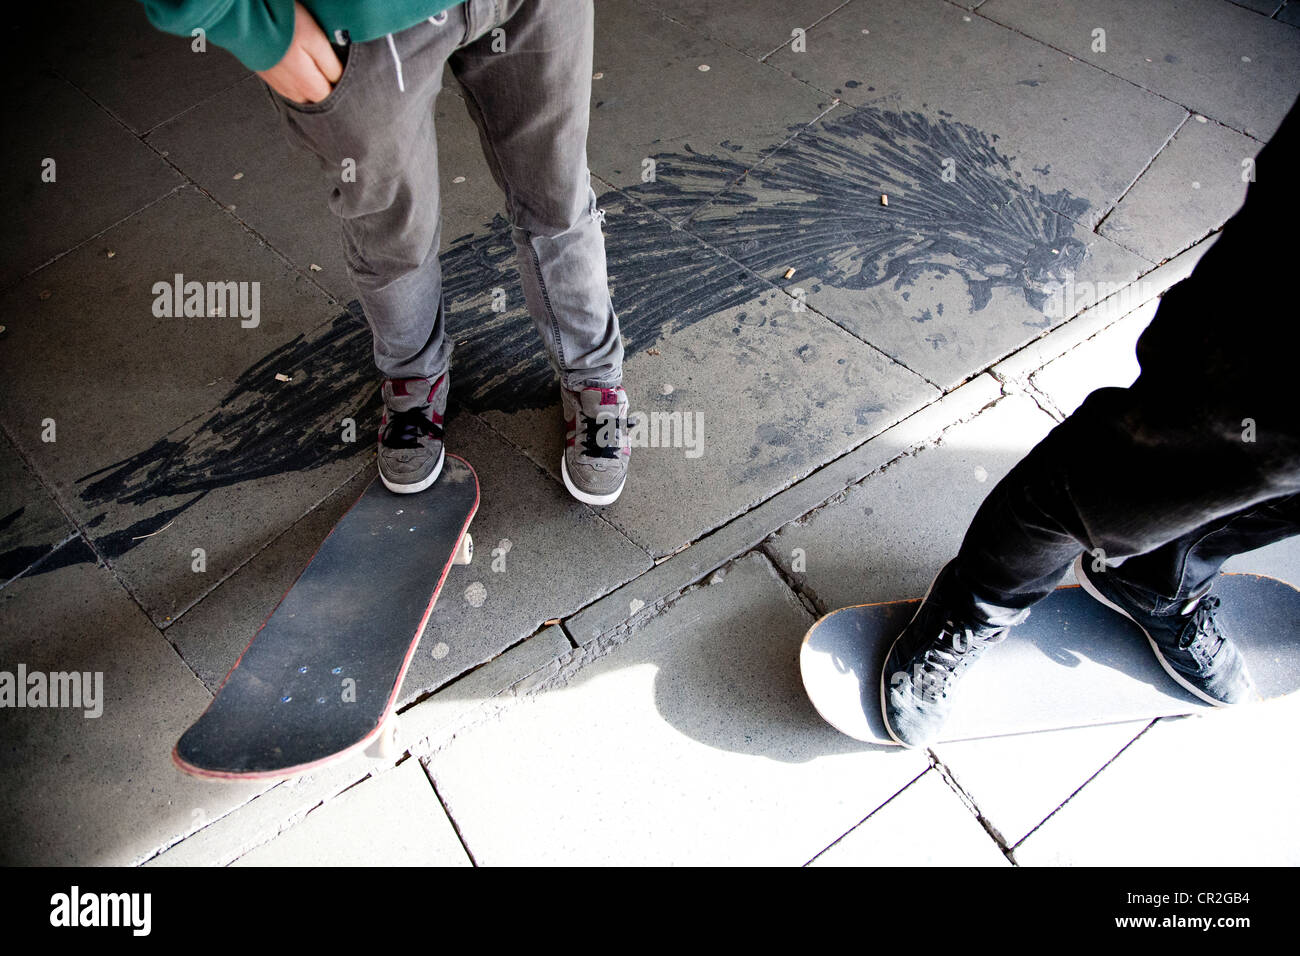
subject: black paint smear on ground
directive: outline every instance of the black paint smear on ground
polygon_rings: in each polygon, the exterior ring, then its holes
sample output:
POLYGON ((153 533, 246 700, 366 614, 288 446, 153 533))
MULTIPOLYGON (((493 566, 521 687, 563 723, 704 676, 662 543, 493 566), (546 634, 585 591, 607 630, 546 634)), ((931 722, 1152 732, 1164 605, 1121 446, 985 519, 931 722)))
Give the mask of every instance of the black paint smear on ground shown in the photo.
POLYGON ((933 120, 917 112, 899 113, 866 108, 807 132, 751 172, 730 161, 701 156, 673 157, 673 177, 644 187, 647 202, 673 213, 688 214, 698 203, 697 183, 739 182, 723 191, 687 228, 763 275, 774 276, 793 266, 801 284, 813 278, 837 288, 864 290, 889 283, 902 292, 926 275, 956 275, 965 281, 973 311, 986 308, 998 287, 1020 293, 1031 306, 1041 311, 1048 296, 1074 275, 1087 249, 1072 233, 1090 204, 1064 190, 1049 194, 1020 182, 1009 158, 997 150, 990 136, 966 124, 933 120), (953 160, 953 182, 942 181, 945 160, 953 160))
MULTIPOLYGON (((658 179, 628 191, 656 211, 629 204, 616 192, 602 196, 610 280, 629 356, 642 351, 673 331, 754 299, 769 288, 764 281, 665 222, 661 215, 682 219, 713 197, 710 214, 726 209, 728 217, 692 223, 691 229, 759 274, 794 267, 803 283, 816 279, 838 288, 865 289, 888 283, 903 291, 927 273, 961 275, 975 309, 985 308, 997 287, 1019 289, 1034 306, 1082 260, 1084 246, 1070 236, 1074 225, 1053 210, 1077 219, 1089 205, 1063 191, 1048 195, 1024 186, 993 138, 967 125, 921 115, 865 108, 810 130, 752 171, 731 159, 687 152, 657 156, 658 179), (942 159, 956 160, 956 182, 939 183, 942 159)), ((119 556, 214 489, 270 475, 307 470, 371 448, 378 409, 370 336, 356 303, 330 323, 282 346, 242 373, 212 415, 176 429, 150 447, 82 478, 81 498, 94 509, 186 498, 95 541, 106 558, 119 556), (343 417, 356 419, 357 442, 345 445, 339 438, 343 417), (289 384, 274 380, 277 372, 294 376, 289 384)), ((498 215, 485 234, 461 236, 442 255, 449 333, 457 344, 452 371, 452 402, 475 411, 546 407, 555 401, 555 379, 521 301, 508 222, 498 215), (506 288, 510 310, 493 312, 491 289, 506 288)))

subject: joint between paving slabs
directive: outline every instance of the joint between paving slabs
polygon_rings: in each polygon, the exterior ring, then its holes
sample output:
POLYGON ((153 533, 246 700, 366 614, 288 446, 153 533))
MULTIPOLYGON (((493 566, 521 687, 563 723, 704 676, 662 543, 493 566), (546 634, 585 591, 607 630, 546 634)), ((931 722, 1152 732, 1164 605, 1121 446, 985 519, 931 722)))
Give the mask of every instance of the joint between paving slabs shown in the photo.
POLYGON ((1153 719, 1139 732, 1113 755, 1096 771, 1075 789, 1049 813, 1009 848, 1008 853, 1009 858, 1015 861, 1013 853, 1060 811, 1066 807, 1077 795, 1135 743, 1144 736, 1163 719, 1158 717, 1153 719))
POLYGON ((906 783, 898 790, 873 809, 864 817, 817 853, 804 864, 806 868, 843 841, 920 780, 931 769, 927 767, 906 783))
POLYGON ((940 775, 944 782, 956 795, 997 846, 999 850, 1013 866, 1019 866, 1011 852, 1012 848, 1004 836, 982 812, 971 794, 964 789, 950 769, 940 759, 931 747, 927 753, 932 766, 940 775))

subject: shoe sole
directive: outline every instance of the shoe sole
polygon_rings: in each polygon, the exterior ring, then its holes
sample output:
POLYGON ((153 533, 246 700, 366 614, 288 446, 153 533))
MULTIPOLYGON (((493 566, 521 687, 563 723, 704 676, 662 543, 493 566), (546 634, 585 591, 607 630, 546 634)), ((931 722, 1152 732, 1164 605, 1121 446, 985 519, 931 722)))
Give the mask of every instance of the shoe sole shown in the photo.
POLYGON ((566 456, 562 455, 561 462, 561 470, 563 482, 567 489, 574 498, 589 505, 603 506, 611 504, 619 498, 626 482, 626 476, 614 492, 604 495, 595 495, 579 490, 571 480, 567 471, 566 456))
MULTIPOLYGON (((933 741, 920 744, 910 744, 900 739, 894 732, 889 721, 886 705, 887 696, 886 681, 886 669, 882 667, 880 678, 880 704, 882 720, 887 733, 894 742, 905 749, 916 750, 927 749, 933 741)), ((932 580, 914 615, 895 638, 886 654, 886 663, 892 655, 893 650, 902 636, 915 620, 930 594, 939 576, 942 572, 942 567, 932 580)))
POLYGON ((445 459, 445 447, 440 450, 440 455, 437 464, 428 476, 415 483, 392 483, 383 475, 382 468, 379 474, 382 482, 389 491, 399 494, 408 494, 420 492, 431 486, 440 475, 445 459))
POLYGON ((1080 554, 1074 565, 1075 576, 1081 587, 1091 596, 1105 606, 1115 611, 1131 621, 1142 631, 1162 669, 1179 685, 1198 698, 1216 707, 1232 707, 1231 703, 1219 700, 1201 691, 1184 678, 1167 662, 1158 645, 1143 626, 1125 610, 1102 594, 1089 580, 1083 568, 1085 554, 1080 554))

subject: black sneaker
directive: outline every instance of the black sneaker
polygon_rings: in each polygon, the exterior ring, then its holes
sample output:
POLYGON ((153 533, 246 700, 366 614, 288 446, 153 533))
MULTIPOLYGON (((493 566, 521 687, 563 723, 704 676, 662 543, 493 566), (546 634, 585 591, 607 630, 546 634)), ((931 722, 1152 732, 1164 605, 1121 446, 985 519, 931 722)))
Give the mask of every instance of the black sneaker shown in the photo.
POLYGON ((383 382, 382 391, 385 408, 379 431, 378 463, 381 480, 389 490, 398 493, 412 493, 422 491, 434 483, 440 474, 444 460, 443 426, 449 385, 445 374, 434 381, 424 378, 388 379, 383 382))
POLYGON ((935 579, 911 621, 894 641, 887 656, 881 677, 881 704, 885 727, 892 738, 904 747, 921 748, 935 740, 950 712, 956 683, 965 671, 991 646, 1005 640, 1008 628, 994 628, 958 618, 938 598, 946 567, 935 579))
POLYGON ((1175 613, 1157 616, 1141 610, 1126 592, 1124 584, 1114 571, 1098 573, 1089 570, 1087 555, 1080 555, 1074 566, 1075 575, 1084 590, 1100 602, 1135 622, 1144 633, 1161 666, 1176 682, 1198 698, 1219 707, 1255 699, 1258 695, 1239 650, 1222 629, 1216 617, 1220 599, 1208 594, 1192 601, 1175 613))

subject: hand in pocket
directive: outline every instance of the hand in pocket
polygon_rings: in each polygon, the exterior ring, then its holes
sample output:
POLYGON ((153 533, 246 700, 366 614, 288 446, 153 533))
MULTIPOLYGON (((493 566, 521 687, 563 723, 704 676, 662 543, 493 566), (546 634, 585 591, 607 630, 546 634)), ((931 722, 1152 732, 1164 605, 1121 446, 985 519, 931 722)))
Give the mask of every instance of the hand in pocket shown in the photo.
POLYGON ((274 91, 290 101, 301 103, 315 103, 325 99, 341 76, 343 67, 323 30, 303 5, 295 0, 294 7, 295 17, 293 37, 287 51, 276 65, 258 74, 274 91))

